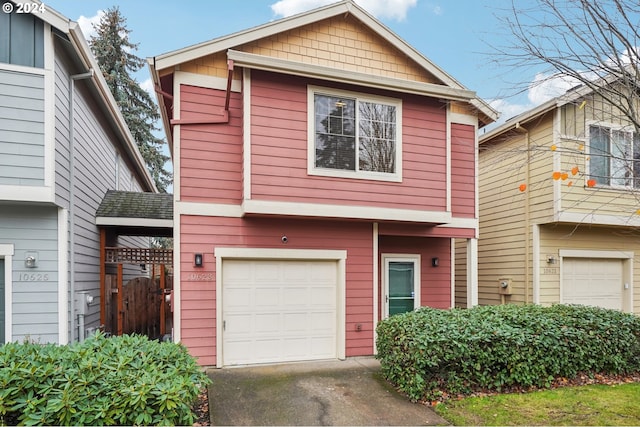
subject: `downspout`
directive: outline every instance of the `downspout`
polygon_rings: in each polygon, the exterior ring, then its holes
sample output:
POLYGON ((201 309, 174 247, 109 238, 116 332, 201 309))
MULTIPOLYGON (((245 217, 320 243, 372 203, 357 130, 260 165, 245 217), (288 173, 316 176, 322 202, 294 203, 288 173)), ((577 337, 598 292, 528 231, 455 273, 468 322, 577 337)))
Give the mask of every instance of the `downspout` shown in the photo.
POLYGON ((529 304, 529 287, 530 279, 531 251, 530 246, 531 242, 530 235, 530 191, 531 187, 530 182, 530 167, 531 159, 530 138, 530 134, 528 130, 520 125, 520 122, 516 123, 515 130, 525 134, 525 145, 527 156, 525 175, 525 180, 528 190, 526 191, 524 211, 525 223, 524 227, 525 229, 525 272, 524 295, 524 303, 529 304))
POLYGON ((170 120, 170 125, 179 125, 186 124, 190 125, 213 124, 224 124, 229 122, 229 117, 230 99, 234 66, 234 61, 230 59, 227 61, 228 69, 228 77, 226 91, 225 104, 224 108, 221 112, 220 117, 204 119, 176 119, 170 120))
POLYGON ((70 305, 70 319, 71 341, 72 343, 76 341, 76 314, 75 291, 75 226, 76 222, 75 213, 76 182, 75 171, 75 161, 76 149, 74 140, 75 136, 74 127, 74 111, 75 101, 74 97, 75 87, 75 81, 92 78, 94 74, 94 70, 90 68, 88 72, 69 76, 69 117, 68 121, 69 127, 69 132, 68 134, 70 151, 69 158, 69 241, 70 278, 69 281, 70 305))

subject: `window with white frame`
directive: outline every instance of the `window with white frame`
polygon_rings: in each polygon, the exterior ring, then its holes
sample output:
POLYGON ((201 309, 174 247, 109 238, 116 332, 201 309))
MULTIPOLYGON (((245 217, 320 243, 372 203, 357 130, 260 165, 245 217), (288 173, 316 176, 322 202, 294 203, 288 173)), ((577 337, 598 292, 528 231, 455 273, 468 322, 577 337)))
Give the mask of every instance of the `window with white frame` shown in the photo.
POLYGON ((401 176, 401 143, 400 139, 401 125, 401 101, 396 99, 368 96, 355 93, 316 88, 310 88, 310 102, 309 111, 313 116, 310 120, 310 173, 314 174, 347 177, 384 180, 399 181, 401 176))
POLYGON ((640 188, 640 138, 638 134, 627 128, 619 128, 595 125, 590 125, 589 130, 589 174, 598 184, 616 187, 629 187, 640 188))

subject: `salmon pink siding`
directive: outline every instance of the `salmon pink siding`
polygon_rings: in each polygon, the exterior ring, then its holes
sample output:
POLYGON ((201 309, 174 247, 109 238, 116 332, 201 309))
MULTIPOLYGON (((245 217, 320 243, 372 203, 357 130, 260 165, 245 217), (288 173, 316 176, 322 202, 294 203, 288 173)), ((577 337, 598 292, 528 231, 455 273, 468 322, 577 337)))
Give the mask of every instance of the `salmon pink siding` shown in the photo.
POLYGON ((452 123, 451 128, 451 185, 452 213, 454 217, 476 218, 475 178, 476 172, 476 132, 474 126, 452 123))
MULTIPOLYGON (((230 105, 230 119, 228 124, 211 124, 181 125, 180 136, 180 197, 182 201, 233 204, 240 204, 242 197, 242 103, 241 94, 231 92, 230 105)), ((186 85, 181 85, 180 98, 180 120, 209 120, 219 118, 224 107, 226 92, 222 91, 186 85)))
MULTIPOLYGON (((451 239, 439 238, 406 237, 388 236, 380 236, 379 247, 380 254, 417 254, 421 256, 420 274, 421 272, 420 305, 443 309, 451 307, 451 239), (435 257, 439 258, 439 267, 433 267, 431 259, 435 257)), ((380 269, 380 288, 382 293, 382 279, 384 275, 380 269)), ((382 261, 379 268, 383 268, 382 261)))
POLYGON ((342 85, 253 70, 251 78, 251 167, 252 199, 257 200, 282 201, 366 206, 437 211, 444 211, 446 207, 446 113, 441 104, 433 99, 342 85), (308 159, 309 153, 307 119, 307 85, 319 86, 402 99, 402 116, 403 180, 399 183, 308 175, 308 159))
POLYGON ((215 276, 216 272, 215 247, 232 247, 346 250, 346 356, 370 355, 373 351, 373 295, 372 288, 373 274, 372 269, 373 243, 372 224, 362 223, 318 221, 282 219, 208 217, 182 215, 180 219, 181 235, 180 249, 181 253, 180 275, 181 287, 181 340, 202 365, 216 365, 216 309, 215 276), (193 253, 204 253, 204 266, 196 269, 193 265, 193 253), (283 234, 289 238, 286 245, 280 241, 283 234), (356 324, 362 324, 362 330, 356 331, 356 324))

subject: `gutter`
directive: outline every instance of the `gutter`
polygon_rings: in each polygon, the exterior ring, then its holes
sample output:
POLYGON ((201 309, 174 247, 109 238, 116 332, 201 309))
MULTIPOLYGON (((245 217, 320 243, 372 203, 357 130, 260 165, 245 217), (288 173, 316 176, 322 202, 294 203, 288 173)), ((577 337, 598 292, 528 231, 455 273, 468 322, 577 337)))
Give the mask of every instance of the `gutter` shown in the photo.
POLYGON ((69 76, 69 114, 68 118, 69 130, 68 134, 70 151, 69 160, 69 249, 70 272, 69 289, 71 302, 70 305, 70 320, 71 342, 76 342, 76 320, 75 287, 75 264, 76 260, 75 253, 75 234, 76 218, 75 214, 76 192, 75 155, 76 157, 75 130, 74 132, 75 124, 74 110, 75 104, 75 81, 78 80, 92 79, 94 75, 94 69, 90 67, 87 72, 69 76))

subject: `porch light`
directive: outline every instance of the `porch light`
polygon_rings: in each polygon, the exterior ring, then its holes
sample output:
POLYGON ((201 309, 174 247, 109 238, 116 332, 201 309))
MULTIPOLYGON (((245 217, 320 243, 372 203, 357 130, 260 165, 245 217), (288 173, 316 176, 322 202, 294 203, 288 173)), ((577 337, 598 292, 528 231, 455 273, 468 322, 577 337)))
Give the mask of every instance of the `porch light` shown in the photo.
POLYGON ((551 255, 548 255, 547 258, 547 263, 550 264, 556 264, 556 260, 555 256, 551 255))
POLYGON ((194 256, 194 266, 198 267, 202 267, 203 265, 203 254, 201 253, 196 253, 194 256))
POLYGON ((27 253, 25 256, 25 267, 28 268, 36 268, 37 266, 37 257, 35 253, 27 253))
POLYGON ((433 257, 432 260, 432 266, 434 267, 438 267, 439 265, 439 258, 437 257, 433 257))

